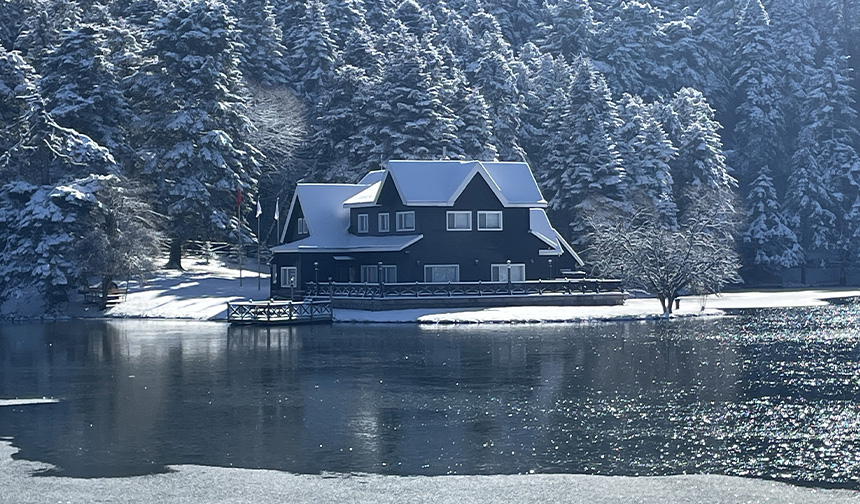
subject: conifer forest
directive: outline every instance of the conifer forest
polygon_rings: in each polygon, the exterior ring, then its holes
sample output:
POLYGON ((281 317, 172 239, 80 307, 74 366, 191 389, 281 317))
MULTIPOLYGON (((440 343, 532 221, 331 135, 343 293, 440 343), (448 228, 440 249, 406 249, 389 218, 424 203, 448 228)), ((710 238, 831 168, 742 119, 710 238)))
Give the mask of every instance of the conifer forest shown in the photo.
POLYGON ((160 250, 191 240, 276 243, 273 213, 277 199, 283 223, 296 181, 353 182, 390 159, 460 159, 528 161, 539 183, 554 224, 588 260, 596 217, 647 214, 667 230, 690 220, 690 212, 711 212, 701 201, 716 201, 732 228, 732 239, 746 284, 858 284, 860 265, 860 0, 79 0, 0 0, 0 298, 19 295, 24 288, 36 289, 46 301, 61 300, 86 277, 123 278, 150 270, 160 250), (259 238, 253 209, 258 200, 263 208, 259 238), (245 214, 236 215, 240 197, 245 214))

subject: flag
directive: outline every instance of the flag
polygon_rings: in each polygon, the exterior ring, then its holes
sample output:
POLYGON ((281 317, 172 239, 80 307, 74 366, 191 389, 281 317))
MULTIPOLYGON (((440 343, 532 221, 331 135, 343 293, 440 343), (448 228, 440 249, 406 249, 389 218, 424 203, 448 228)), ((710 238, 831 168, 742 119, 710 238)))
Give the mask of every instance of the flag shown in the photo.
POLYGON ((274 215, 274 219, 277 221, 279 221, 279 199, 276 199, 276 205, 274 215))
POLYGON ((256 211, 255 218, 259 218, 262 213, 261 205, 259 200, 258 199, 256 206, 256 211))
POLYGON ((241 188, 239 188, 237 189, 237 193, 236 202, 237 208, 240 208, 241 207, 242 197, 241 188))

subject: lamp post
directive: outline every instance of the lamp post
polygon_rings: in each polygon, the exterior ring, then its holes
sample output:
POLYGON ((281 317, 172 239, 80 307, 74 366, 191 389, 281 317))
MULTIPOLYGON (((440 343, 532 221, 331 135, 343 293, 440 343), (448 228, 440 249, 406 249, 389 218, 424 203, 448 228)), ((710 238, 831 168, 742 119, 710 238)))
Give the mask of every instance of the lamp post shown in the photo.
POLYGON ((511 261, 509 258, 506 262, 507 268, 507 282, 508 292, 510 295, 512 291, 511 286, 511 261))
POLYGON ((553 278, 553 260, 550 258, 549 260, 548 258, 549 275, 549 279, 552 280, 553 278))
POLYGON ((318 266, 319 264, 316 260, 314 263, 314 296, 317 296, 319 292, 318 277, 318 266))

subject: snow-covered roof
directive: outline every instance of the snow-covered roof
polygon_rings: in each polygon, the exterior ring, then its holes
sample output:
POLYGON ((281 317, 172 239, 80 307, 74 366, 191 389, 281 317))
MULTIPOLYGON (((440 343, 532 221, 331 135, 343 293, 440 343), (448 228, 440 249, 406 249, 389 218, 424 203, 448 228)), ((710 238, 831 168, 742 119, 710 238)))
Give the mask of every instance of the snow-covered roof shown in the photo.
POLYGON ((386 173, 384 170, 375 170, 367 173, 357 184, 364 185, 370 185, 383 180, 386 173))
POLYGON ((357 206, 366 206, 375 204, 383 182, 379 181, 375 182, 365 188, 352 197, 346 200, 343 204, 344 207, 357 206))
POLYGON ((581 267, 584 263, 581 259, 558 231, 553 228, 544 209, 540 208, 530 209, 529 215, 530 219, 530 233, 537 237, 552 248, 540 251, 540 255, 551 255, 560 256, 566 251, 571 254, 581 267))
POLYGON ((421 239, 423 235, 369 236, 361 236, 351 235, 348 231, 350 223, 350 211, 342 203, 368 188, 361 184, 313 184, 299 183, 297 187, 289 213, 287 223, 291 220, 297 201, 300 203, 304 218, 308 226, 309 236, 300 240, 274 247, 272 252, 309 252, 317 250, 330 252, 345 251, 399 251, 421 239))
POLYGON ((406 206, 451 206, 476 175, 481 175, 505 207, 546 207, 546 203, 541 194, 530 168, 523 162, 493 162, 446 160, 423 161, 419 160, 391 160, 383 172, 371 172, 361 182, 372 184, 360 195, 346 202, 346 206, 365 206, 375 204, 380 188, 371 189, 374 184, 384 181, 384 172, 391 174, 399 194, 406 206))

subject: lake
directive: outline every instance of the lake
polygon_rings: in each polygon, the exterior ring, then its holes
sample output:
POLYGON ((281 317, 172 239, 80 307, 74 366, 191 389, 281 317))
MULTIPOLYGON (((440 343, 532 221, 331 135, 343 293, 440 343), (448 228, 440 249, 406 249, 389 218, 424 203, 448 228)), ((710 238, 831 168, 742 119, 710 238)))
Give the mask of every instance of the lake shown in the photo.
POLYGON ((818 486, 860 488, 860 334, 856 304, 820 308, 747 311, 732 317, 664 321, 554 325, 348 325, 259 328, 195 322, 122 320, 0 325, 0 399, 51 397, 58 403, 0 407, 0 433, 21 450, 15 457, 55 465, 51 473, 79 477, 123 476, 163 472, 175 464, 274 469, 299 473, 354 472, 405 475, 548 473, 619 475, 658 475, 705 473, 773 478, 818 486))

